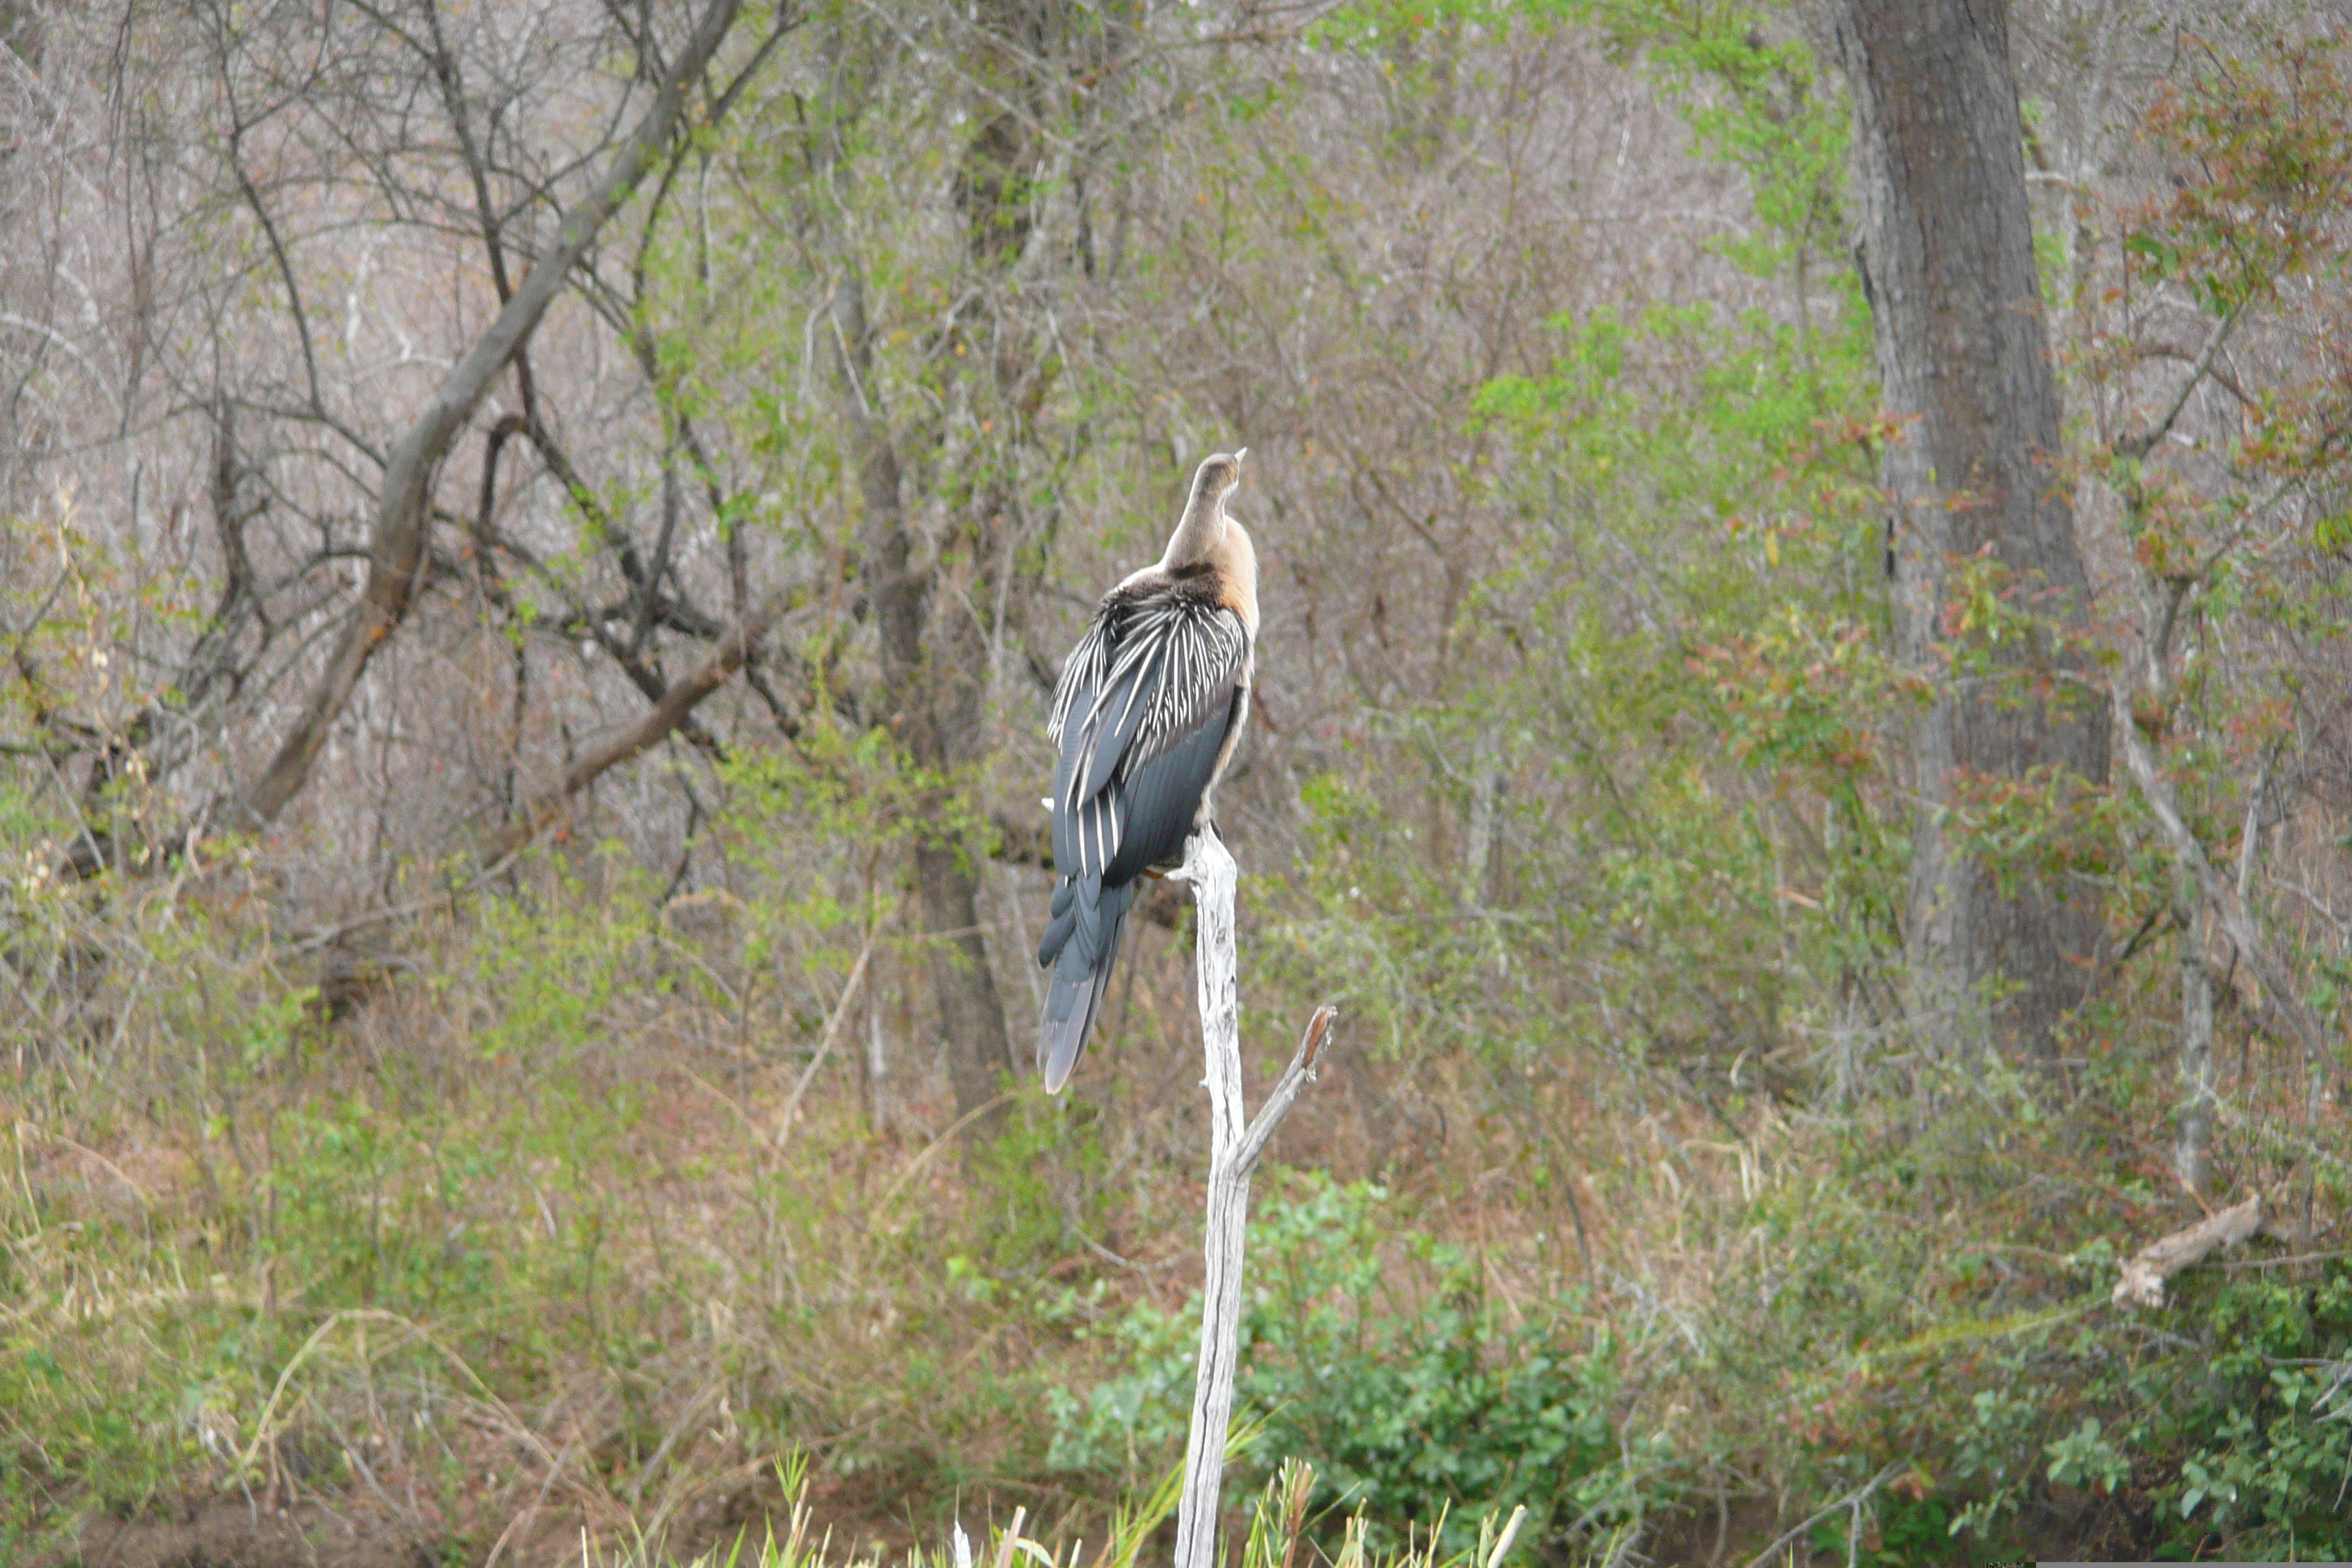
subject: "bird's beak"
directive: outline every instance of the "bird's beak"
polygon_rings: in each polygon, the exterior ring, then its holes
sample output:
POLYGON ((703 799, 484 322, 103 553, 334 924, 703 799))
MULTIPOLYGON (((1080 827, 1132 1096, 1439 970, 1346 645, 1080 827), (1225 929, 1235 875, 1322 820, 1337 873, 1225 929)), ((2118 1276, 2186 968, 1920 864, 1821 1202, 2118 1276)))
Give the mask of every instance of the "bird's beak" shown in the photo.
POLYGON ((1238 449, 1235 454, 1235 462, 1237 466, 1245 460, 1249 450, 1245 447, 1238 449))

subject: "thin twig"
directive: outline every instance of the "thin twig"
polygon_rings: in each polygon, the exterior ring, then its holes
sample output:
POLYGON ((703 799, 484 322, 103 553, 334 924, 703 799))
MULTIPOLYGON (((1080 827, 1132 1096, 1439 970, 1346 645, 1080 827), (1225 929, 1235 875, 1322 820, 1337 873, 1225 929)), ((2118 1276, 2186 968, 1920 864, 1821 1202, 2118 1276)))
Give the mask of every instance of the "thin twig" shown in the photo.
POLYGON ((2168 435, 2200 384, 2203 382, 2221 347, 2226 343, 2252 297, 2232 308, 2213 329, 2167 413, 2151 427, 2138 435, 2117 441, 2116 450, 2133 458, 2143 458, 2168 435))
POLYGON ((780 1150, 785 1145, 794 1122, 797 1110, 813 1079, 828 1057, 868 963, 872 949, 870 935, 856 962, 834 1009, 816 1052, 800 1078, 783 1110, 773 1142, 780 1150))
POLYGON ((2263 1269, 2352 1258, 2352 1251, 2335 1250, 2264 1258, 2224 1261, 2213 1266, 2222 1270, 2263 1269))
POLYGON ((2175 859, 2189 872, 2261 984, 2260 1010, 2268 1027, 2291 1035, 2314 1054, 2320 1048, 2321 1031, 2261 938, 2234 887, 2215 870, 2186 821, 2173 792, 2137 726, 2124 684, 2116 680, 2110 689, 2115 722, 2128 769, 2175 859))
POLYGON ((1912 1463, 1908 1458, 1890 1463, 1865 1485, 1820 1510, 1778 1538, 1747 1564, 1745 1568, 1764 1568, 1780 1549, 1795 1540, 1817 1523, 1841 1510, 1856 1509, 1887 1480, 1912 1463))
POLYGON ((920 1152, 895 1179, 874 1207, 874 1213, 877 1218, 905 1184, 919 1171, 935 1153, 974 1121, 1016 1098, 1015 1092, 1008 1091, 1000 1094, 961 1116, 920 1152))

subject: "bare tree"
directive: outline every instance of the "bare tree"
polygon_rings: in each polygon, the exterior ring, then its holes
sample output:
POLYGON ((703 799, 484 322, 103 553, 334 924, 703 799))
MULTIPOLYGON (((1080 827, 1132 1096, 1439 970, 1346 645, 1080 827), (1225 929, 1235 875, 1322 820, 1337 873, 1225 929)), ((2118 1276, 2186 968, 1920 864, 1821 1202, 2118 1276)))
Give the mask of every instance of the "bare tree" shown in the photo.
MULTIPOLYGON (((273 821, 301 791, 375 661, 436 584, 468 598, 512 650, 512 717, 497 765, 508 813, 530 699, 530 643, 554 630, 602 652, 657 711, 670 690, 652 640, 657 630, 713 648, 753 610, 746 555, 731 552, 732 618, 698 611, 678 571, 683 497, 676 459, 696 447, 691 426, 672 432, 667 490, 651 565, 564 450, 563 411, 539 390, 529 347, 551 308, 569 294, 643 331, 593 269, 602 234, 650 175, 658 175, 634 247, 641 262, 688 146, 684 126, 722 121, 798 19, 788 6, 723 78, 711 75, 740 7, 726 0, 683 17, 543 10, 460 21, 423 1, 384 9, 340 5, 250 17, 215 8, 139 23, 124 36, 205 63, 208 84, 157 66, 154 92, 126 94, 135 181, 117 203, 140 239, 131 258, 130 374, 117 438, 138 448, 143 384, 165 377, 165 422, 190 407, 211 423, 211 505, 222 589, 146 708, 71 742, 90 752, 82 833, 68 862, 83 873, 121 855, 103 791, 132 772, 159 785, 202 762, 213 786, 161 836, 176 844, 188 828, 273 821), (499 489, 499 464, 519 435, 625 581, 619 605, 544 565, 548 550, 501 521, 537 474, 499 489), (358 270, 456 265, 451 281, 460 335, 443 356, 417 353, 417 299, 354 286, 358 270), (445 501, 456 445, 510 367, 514 406, 489 424, 475 508, 445 501), (365 384, 438 359, 439 373, 411 423, 385 428, 383 399, 365 384), (478 247, 487 317, 467 332, 469 268, 449 242, 478 247), (579 71, 618 48, 636 68, 618 83, 579 71), (143 281, 161 269, 194 278, 184 295, 164 297, 143 281), (250 237, 235 268, 218 268, 223 231, 250 237), (545 627, 528 599, 553 594, 563 612, 545 627), (356 601, 340 607, 343 574, 362 564, 356 601), (461 543, 436 550, 436 522, 454 525, 461 543), (274 728, 265 754, 241 766, 255 742, 274 728)), ((445 657, 467 639, 461 616, 424 658, 445 657)), ((717 744, 683 713, 677 727, 708 752, 717 744)), ((707 474, 710 526, 729 501, 707 474)))
MULTIPOLYGON (((740 0, 712 0, 639 121, 587 193, 566 211, 551 247, 537 258, 492 322, 436 387, 421 416, 389 446, 369 544, 369 569, 360 605, 349 616, 321 674, 268 767, 245 793, 242 804, 259 821, 273 819, 307 781, 311 764, 369 662, 405 617, 430 529, 432 478, 493 381, 520 350, 581 258, 675 133, 691 89, 699 79, 735 21, 740 0)), ((488 232, 504 290, 502 250, 495 224, 488 232)))

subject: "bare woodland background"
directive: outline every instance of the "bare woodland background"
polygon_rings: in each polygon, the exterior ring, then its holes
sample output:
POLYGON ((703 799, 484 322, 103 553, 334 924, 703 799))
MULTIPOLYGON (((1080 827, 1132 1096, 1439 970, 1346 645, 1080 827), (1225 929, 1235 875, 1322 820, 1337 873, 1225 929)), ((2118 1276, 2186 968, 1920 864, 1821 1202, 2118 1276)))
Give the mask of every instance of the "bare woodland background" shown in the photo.
POLYGON ((1181 907, 1153 895, 1070 1098, 1026 1083, 1044 895, 1045 698, 1097 594, 1158 550, 1198 458, 1244 444, 1266 613, 1253 723, 1219 807, 1243 867, 1244 1033, 1266 1068, 1318 1000, 1345 1009, 1336 1068, 1281 1133, 1255 1333, 1262 1470, 1298 1452, 1381 1540, 1526 1501, 1547 1560, 1738 1561, 1840 1497, 1798 1549, 1924 1563, 2062 1541, 2116 1552, 2339 1546, 2352 1285, 2340 1260, 2352 775, 2344 639, 2347 109, 2333 6, 2020 3, 2006 33, 2063 442, 2039 502, 2078 545, 2086 595, 2057 605, 1999 548, 1917 550, 1887 520, 1905 479, 1855 241, 1893 175, 1853 152, 1856 6, 1707 4, 687 5, 0 4, 0 815, 5 822, 6 1254, 0 1260, 0 1550, 67 1561, 548 1561, 697 1551, 776 1507, 776 1457, 798 1449, 844 1542, 900 1544, 1016 1501, 1078 1540, 1161 1473, 1180 1441, 1204 1122, 1181 907), (2122 1250, 2256 1193, 2273 1235, 2152 1314, 2105 1305, 2122 1250), (1921 933, 1919 864, 1953 865, 1996 913, 2056 900, 2078 946, 1957 960, 1921 933), (2075 734, 2063 767, 1923 768, 1918 736, 1948 700, 2075 734))

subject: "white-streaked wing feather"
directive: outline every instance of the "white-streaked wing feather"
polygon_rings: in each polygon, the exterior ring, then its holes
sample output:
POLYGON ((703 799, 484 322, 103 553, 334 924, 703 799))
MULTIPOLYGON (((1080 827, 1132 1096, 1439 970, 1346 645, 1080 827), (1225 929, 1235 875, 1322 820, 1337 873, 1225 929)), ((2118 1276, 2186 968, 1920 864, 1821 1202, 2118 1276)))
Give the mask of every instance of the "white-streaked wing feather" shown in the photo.
MULTIPOLYGON (((1229 696, 1243 673, 1249 651, 1249 638, 1239 616, 1230 609, 1181 598, 1151 606, 1152 637, 1161 650, 1160 675, 1149 696, 1150 705, 1120 765, 1123 776, 1159 757, 1201 724, 1229 696)), ((1139 631, 1131 635, 1138 648, 1144 640, 1139 631)))
POLYGON ((1077 690, 1089 685, 1097 694, 1104 689, 1103 679, 1107 647, 1105 616, 1098 613, 1066 660, 1056 684, 1047 731, 1048 742, 1059 749, 1077 690))
POLYGON ((1235 611, 1187 595, 1165 593, 1121 607, 1115 651, 1109 639, 1114 616, 1099 613, 1066 661, 1057 683, 1046 733, 1066 757, 1075 746, 1065 797, 1054 803, 1071 826, 1079 875, 1100 875, 1118 854, 1126 829, 1125 782, 1140 769, 1181 742, 1224 703, 1245 675, 1251 649, 1247 629, 1235 611), (1107 732, 1132 731, 1108 776, 1089 795, 1088 776, 1099 777, 1093 756, 1107 732), (1080 693, 1089 694, 1084 713, 1077 711, 1080 693))

